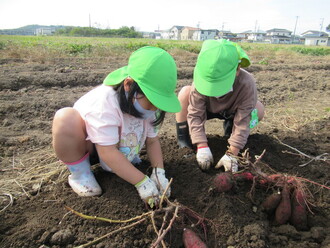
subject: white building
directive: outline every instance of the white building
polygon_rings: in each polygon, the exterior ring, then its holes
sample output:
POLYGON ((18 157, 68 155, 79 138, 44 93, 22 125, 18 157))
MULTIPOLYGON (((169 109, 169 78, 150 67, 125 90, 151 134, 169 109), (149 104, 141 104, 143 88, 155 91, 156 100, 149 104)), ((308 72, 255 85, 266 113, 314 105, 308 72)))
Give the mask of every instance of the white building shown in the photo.
POLYGON ((45 27, 41 28, 37 28, 35 32, 35 35, 53 35, 55 32, 55 28, 48 27, 45 27))
POLYGON ((301 34, 305 39, 305 45, 312 46, 310 45, 317 46, 330 46, 330 39, 328 34, 324 32, 320 31, 309 30, 301 34))
POLYGON ((202 41, 210 39, 214 39, 216 38, 218 34, 218 30, 214 29, 202 30, 201 28, 200 30, 196 30, 193 34, 192 39, 196 41, 202 41))
POLYGON ((291 31, 285 29, 281 29, 276 28, 266 31, 267 33, 264 40, 269 43, 276 44, 288 44, 292 43, 291 31))
POLYGON ((244 37, 246 41, 251 42, 264 42, 265 37, 267 33, 264 31, 260 30, 256 31, 249 30, 244 32, 243 32, 239 34, 239 38, 243 38, 244 37))
POLYGON ((169 31, 169 39, 174 40, 181 40, 181 30, 185 27, 183 26, 173 26, 169 31))

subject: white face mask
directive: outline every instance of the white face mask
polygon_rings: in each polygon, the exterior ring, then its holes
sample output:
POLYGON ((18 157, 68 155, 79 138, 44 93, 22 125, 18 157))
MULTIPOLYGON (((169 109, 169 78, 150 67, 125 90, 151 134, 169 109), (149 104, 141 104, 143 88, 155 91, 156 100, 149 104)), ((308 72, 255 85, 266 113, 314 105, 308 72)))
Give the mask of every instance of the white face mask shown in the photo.
POLYGON ((140 104, 136 98, 135 99, 135 100, 133 104, 133 105, 136 109, 136 110, 142 114, 142 118, 145 119, 152 118, 150 117, 155 117, 155 115, 156 111, 148 110, 143 108, 140 104))
MULTIPOLYGON (((133 105, 138 112, 141 113, 142 117, 142 119, 147 119, 152 117, 156 117, 155 116, 156 111, 148 110, 143 108, 138 101, 138 99, 136 97, 137 93, 135 93, 134 96, 135 99, 133 105)), ((128 92, 125 92, 126 98, 128 98, 128 92)))
POLYGON ((218 98, 222 97, 227 94, 233 91, 233 86, 228 92, 219 96, 216 96, 216 98, 218 98))

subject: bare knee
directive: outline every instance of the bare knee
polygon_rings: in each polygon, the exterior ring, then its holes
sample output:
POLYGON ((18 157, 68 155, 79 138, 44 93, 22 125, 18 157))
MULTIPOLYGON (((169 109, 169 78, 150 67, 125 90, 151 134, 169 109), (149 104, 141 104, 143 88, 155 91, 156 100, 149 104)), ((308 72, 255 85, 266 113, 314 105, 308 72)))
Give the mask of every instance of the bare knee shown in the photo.
POLYGON ((184 103, 188 102, 186 103, 188 103, 190 91, 191 91, 191 86, 185 86, 179 91, 178 96, 178 98, 181 104, 184 103))
POLYGON ((189 103, 189 97, 191 89, 191 86, 184 86, 179 92, 178 94, 178 98, 180 102, 182 109, 179 113, 176 113, 176 121, 179 122, 183 122, 187 120, 188 107, 189 103))
POLYGON ((78 111, 70 107, 66 107, 68 108, 63 108, 57 111, 54 117, 53 122, 52 130, 53 136, 58 135, 68 135, 73 136, 71 135, 83 137, 81 136, 86 136, 85 124, 78 111))
POLYGON ((85 154, 88 149, 86 139, 86 129, 84 120, 81 117, 78 111, 72 108, 64 108, 57 111, 54 117, 52 131, 53 142, 53 147, 57 156, 64 161, 75 161, 81 158, 85 154))
POLYGON ((258 118, 260 122, 263 118, 265 113, 265 108, 263 104, 259 101, 257 101, 255 109, 256 108, 258 111, 258 118))
POLYGON ((53 129, 63 128, 67 129, 71 129, 81 122, 80 119, 81 119, 80 115, 77 110, 74 109, 70 107, 66 107, 59 110, 55 113, 53 121, 53 129))

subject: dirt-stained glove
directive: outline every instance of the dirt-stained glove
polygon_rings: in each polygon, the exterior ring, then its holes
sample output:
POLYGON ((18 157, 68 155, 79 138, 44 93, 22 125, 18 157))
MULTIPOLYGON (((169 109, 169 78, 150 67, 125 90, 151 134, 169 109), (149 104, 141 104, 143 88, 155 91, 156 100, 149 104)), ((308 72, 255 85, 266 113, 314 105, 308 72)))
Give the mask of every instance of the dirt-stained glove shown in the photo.
POLYGON ((199 165, 202 170, 208 170, 213 162, 213 156, 209 147, 199 147, 197 151, 196 158, 199 165))
POLYGON ((236 172, 238 171, 238 164, 237 159, 233 157, 229 154, 225 154, 219 161, 215 167, 217 169, 218 169, 223 166, 225 170, 225 171, 229 171, 236 172))
POLYGON ((145 176, 145 178, 141 181, 139 183, 135 184, 135 186, 142 200, 148 204, 151 208, 158 205, 160 195, 155 183, 147 176, 145 176))
MULTIPOLYGON (((161 195, 162 195, 165 190, 167 186, 169 181, 168 180, 165 176, 165 170, 161 168, 153 168, 152 175, 151 173, 150 179, 155 182, 156 185, 161 195)), ((171 189, 170 186, 166 192, 166 197, 170 197, 171 191, 171 189)))

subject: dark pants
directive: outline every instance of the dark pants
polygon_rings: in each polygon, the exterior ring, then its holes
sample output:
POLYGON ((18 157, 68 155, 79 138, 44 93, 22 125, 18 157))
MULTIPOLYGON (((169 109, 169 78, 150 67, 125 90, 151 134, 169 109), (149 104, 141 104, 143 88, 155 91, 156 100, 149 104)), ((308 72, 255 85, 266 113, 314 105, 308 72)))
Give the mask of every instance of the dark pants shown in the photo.
POLYGON ((208 111, 207 112, 207 120, 217 118, 217 119, 226 120, 230 120, 234 118, 235 114, 233 113, 229 114, 225 111, 224 111, 221 113, 212 113, 208 111))
POLYGON ((235 115, 234 113, 230 114, 229 114, 225 111, 224 111, 221 113, 212 113, 207 111, 207 120, 217 118, 215 119, 219 119, 224 120, 223 126, 224 132, 224 136, 229 138, 232 132, 233 126, 233 120, 235 115))

